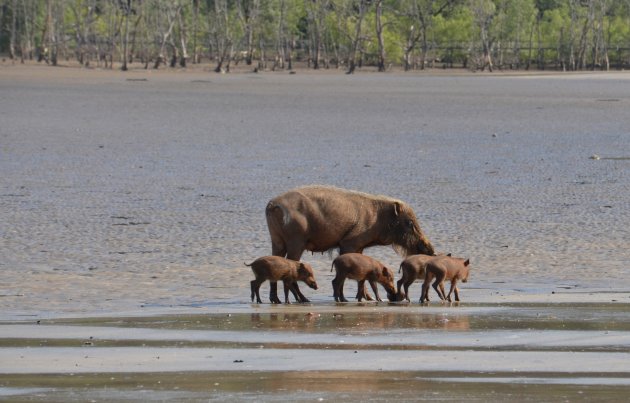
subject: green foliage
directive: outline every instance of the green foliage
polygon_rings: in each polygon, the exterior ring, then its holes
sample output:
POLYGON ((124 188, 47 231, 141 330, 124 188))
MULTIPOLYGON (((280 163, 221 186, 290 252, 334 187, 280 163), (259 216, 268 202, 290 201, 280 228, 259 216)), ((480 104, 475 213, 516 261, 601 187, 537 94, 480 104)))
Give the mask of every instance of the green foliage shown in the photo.
POLYGON ((444 46, 456 46, 467 45, 472 39, 473 16, 469 9, 465 7, 459 7, 447 18, 441 15, 434 17, 434 35, 436 38, 440 38, 440 43, 444 44, 444 46))
MULTIPOLYGON (((131 0, 132 13, 127 17, 118 0, 5 0, 0 11, 0 51, 7 52, 12 40, 18 53, 30 55, 47 52, 52 47, 58 48, 69 57, 85 54, 88 59, 99 60, 105 55, 115 62, 121 59, 124 21, 129 17, 129 52, 133 60, 149 61, 162 52, 175 57, 196 52, 207 62, 213 62, 223 55, 236 61, 251 46, 254 57, 272 59, 279 57, 305 61, 314 57, 333 62, 347 62, 356 36, 360 5, 367 7, 357 48, 358 58, 369 64, 377 62, 376 1, 343 0, 131 0)), ((586 68, 602 67, 610 58, 621 68, 628 68, 630 57, 630 1, 623 0, 384 0, 382 11, 383 37, 387 64, 402 66, 406 62, 421 67, 421 60, 463 61, 477 57, 482 48, 487 49, 487 57, 500 67, 510 68, 514 63, 531 57, 539 67, 586 68), (614 57, 607 57, 609 52, 615 52, 614 57)))
POLYGON ((615 16, 607 18, 607 39, 609 48, 625 47, 629 46, 630 42, 630 17, 626 16, 615 16))

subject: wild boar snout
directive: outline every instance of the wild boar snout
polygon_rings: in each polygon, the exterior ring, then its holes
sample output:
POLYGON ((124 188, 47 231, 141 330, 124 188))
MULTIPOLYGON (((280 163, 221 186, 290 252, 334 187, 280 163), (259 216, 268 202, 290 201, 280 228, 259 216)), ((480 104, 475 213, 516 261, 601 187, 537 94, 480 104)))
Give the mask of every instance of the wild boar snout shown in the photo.
POLYGON ((397 292, 392 280, 392 283, 384 284, 384 288, 385 288, 388 295, 388 299, 390 299, 390 301, 395 301, 397 292), (393 295, 393 299, 389 297, 393 295))
POLYGON ((470 276, 470 267, 468 264, 466 267, 465 275, 462 280, 462 282, 467 283, 470 276))

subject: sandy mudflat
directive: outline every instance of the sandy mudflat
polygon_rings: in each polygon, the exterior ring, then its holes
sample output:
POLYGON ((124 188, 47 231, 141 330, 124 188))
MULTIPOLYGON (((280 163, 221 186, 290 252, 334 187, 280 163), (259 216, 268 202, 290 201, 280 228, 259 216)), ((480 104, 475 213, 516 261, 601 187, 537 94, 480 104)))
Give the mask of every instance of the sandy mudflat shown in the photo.
POLYGON ((510 399, 552 401, 624 401, 630 389, 630 313, 627 304, 470 304, 462 306, 399 306, 351 303, 335 305, 252 306, 231 312, 160 316, 65 319, 44 320, 37 323, 24 321, 0 324, 0 396, 19 401, 147 400, 328 401, 355 399, 378 401, 461 400, 502 401, 510 399))
MULTIPOLYGON (((481 400, 622 400, 630 387, 630 317, 630 73, 549 75, 405 74, 277 73, 217 75, 203 71, 156 72, 137 70, 130 72, 2 65, 0 73, 0 396, 16 400, 337 400, 341 399, 460 400, 471 395, 481 400), (250 269, 242 263, 271 252, 263 212, 268 199, 292 187, 319 182, 405 199, 415 210, 425 232, 438 250, 472 258, 474 271, 470 282, 461 286, 462 305, 418 307, 419 283, 411 287, 412 304, 335 304, 332 299, 330 256, 303 256, 315 268, 320 290, 304 289, 313 304, 305 306, 250 305, 249 296, 250 269)), ((397 269, 400 259, 390 248, 373 248, 366 252, 397 269)))

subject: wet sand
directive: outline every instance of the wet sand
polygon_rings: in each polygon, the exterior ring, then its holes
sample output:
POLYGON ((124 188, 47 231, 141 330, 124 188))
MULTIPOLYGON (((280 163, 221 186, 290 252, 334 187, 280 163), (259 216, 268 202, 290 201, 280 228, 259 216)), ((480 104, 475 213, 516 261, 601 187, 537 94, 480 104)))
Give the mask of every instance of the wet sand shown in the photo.
MULTIPOLYGON (((0 223, 0 399, 21 400, 371 400, 504 400, 571 401, 590 400, 623 401, 629 389, 630 230, 630 74, 505 75, 345 74, 281 73, 217 75, 201 71, 119 73, 108 71, 1 65, 0 70, 0 223), (418 305, 419 283, 411 287, 412 304, 335 304, 332 299, 330 256, 303 256, 315 268, 320 290, 304 289, 313 305, 270 306, 249 304, 250 269, 242 263, 271 252, 263 212, 267 199, 290 188, 313 182, 396 196, 412 205, 436 249, 471 258, 474 270, 470 282, 461 286, 461 306, 418 305)), ((401 260, 390 248, 372 248, 366 252, 396 269, 401 260)), ((357 286, 347 283, 346 295, 352 295, 357 286)))
POLYGON ((630 389, 630 313, 627 304, 471 304, 456 306, 430 305, 346 304, 273 306, 257 305, 207 314, 43 320, 38 323, 5 323, 0 326, 0 395, 16 401, 150 400, 327 401, 358 399, 373 401, 462 400, 503 401, 507 399, 553 401, 624 401, 630 389))

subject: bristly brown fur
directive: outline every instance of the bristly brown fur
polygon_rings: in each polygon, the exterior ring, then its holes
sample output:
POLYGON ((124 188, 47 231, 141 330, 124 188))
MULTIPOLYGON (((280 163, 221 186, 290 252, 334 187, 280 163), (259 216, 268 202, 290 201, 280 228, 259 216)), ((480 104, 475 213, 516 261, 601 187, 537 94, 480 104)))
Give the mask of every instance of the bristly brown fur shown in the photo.
POLYGON ((312 185, 307 185, 299 187, 293 190, 298 191, 305 189, 310 189, 315 190, 320 189, 323 191, 330 190, 347 194, 349 196, 355 195, 358 196, 375 201, 383 201, 405 203, 400 200, 384 195, 380 195, 367 193, 359 191, 341 188, 335 186, 329 185, 321 185, 316 184, 312 185))
MULTIPOLYGON (((400 202, 400 215, 412 219, 413 225, 413 232, 405 231, 395 231, 398 238, 393 239, 392 247, 397 254, 405 257, 419 253, 417 252, 418 245, 422 239, 422 233, 419 227, 417 220, 413 211, 409 206, 402 202, 400 202)), ((397 224, 400 226, 404 226, 407 224, 399 221, 397 224)))
MULTIPOLYGON (((271 199, 266 208, 266 217, 272 244, 272 254, 299 261, 305 251, 322 252, 338 248, 342 254, 355 252, 360 254, 366 248, 376 245, 392 245, 397 252, 405 256, 418 253, 433 254, 433 248, 422 232, 412 209, 402 201, 390 197, 375 195, 329 186, 314 185, 301 187, 290 190, 271 199)), ((275 284, 272 284, 272 295, 276 295, 275 284)))

